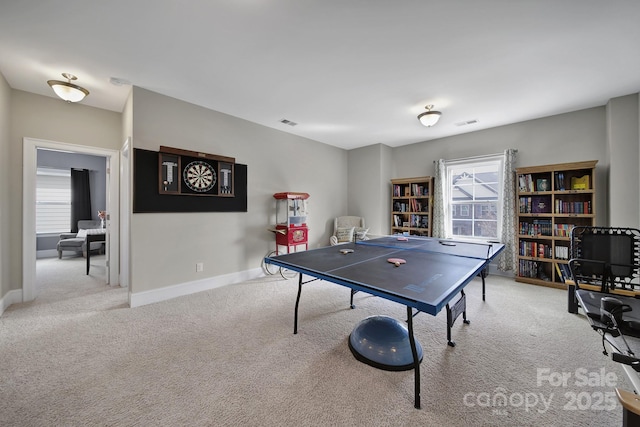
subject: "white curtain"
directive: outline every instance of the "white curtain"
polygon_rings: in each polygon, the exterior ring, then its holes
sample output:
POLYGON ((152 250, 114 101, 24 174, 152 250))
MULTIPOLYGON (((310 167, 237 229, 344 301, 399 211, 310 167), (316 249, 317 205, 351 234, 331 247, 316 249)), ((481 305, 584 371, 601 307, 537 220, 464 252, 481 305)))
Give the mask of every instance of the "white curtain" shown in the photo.
POLYGON ((505 248, 498 260, 498 269, 502 271, 516 270, 517 254, 515 247, 516 243, 515 210, 515 172, 514 167, 517 150, 513 149, 506 149, 504 152, 504 162, 502 174, 502 199, 503 203, 502 212, 502 226, 501 241, 505 244, 505 248))
POLYGON ((445 174, 445 160, 441 159, 436 161, 434 183, 434 190, 433 197, 434 195, 432 218, 432 237, 445 238, 445 220, 446 216, 445 205, 445 194, 446 182, 447 180, 445 174))

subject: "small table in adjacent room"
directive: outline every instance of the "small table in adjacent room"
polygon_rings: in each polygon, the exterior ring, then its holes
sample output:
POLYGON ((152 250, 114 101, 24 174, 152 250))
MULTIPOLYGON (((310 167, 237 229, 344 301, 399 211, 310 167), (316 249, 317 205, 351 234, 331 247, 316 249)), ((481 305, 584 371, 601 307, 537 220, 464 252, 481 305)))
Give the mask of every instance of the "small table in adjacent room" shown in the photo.
POLYGON ((94 242, 106 242, 106 229, 89 229, 86 236, 85 240, 86 252, 86 274, 89 274, 90 265, 91 243, 94 242))

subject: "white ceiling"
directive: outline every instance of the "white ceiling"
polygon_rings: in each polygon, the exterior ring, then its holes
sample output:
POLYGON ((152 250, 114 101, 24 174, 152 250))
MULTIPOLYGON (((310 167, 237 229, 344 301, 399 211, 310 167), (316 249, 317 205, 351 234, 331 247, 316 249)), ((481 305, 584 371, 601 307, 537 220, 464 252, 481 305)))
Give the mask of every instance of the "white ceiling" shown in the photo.
POLYGON ((46 80, 61 79, 62 72, 78 75, 77 83, 91 90, 83 104, 120 112, 131 87, 110 84, 110 78, 124 79, 131 84, 276 129, 346 149, 382 143, 393 147, 603 105, 611 98, 640 92, 640 0, 271 0, 2 0, 0 7, 0 70, 12 88, 55 97, 46 80), (423 127, 416 118, 428 103, 443 113, 440 122, 432 128, 423 127), (298 123, 294 128, 279 122, 282 118, 298 123), (459 127, 458 123, 478 119, 478 123, 459 127))

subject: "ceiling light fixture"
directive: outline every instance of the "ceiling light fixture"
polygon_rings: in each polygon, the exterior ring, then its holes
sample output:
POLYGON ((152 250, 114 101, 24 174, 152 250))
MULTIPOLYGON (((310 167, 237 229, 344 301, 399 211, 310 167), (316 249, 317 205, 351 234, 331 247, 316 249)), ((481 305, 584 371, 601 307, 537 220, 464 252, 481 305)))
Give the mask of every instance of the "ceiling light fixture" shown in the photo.
POLYGON ((442 113, 438 111, 432 111, 433 105, 428 105, 425 107, 427 111, 422 113, 417 116, 418 120, 426 127, 431 127, 435 125, 439 120, 442 113))
POLYGON ((85 96, 89 94, 88 90, 70 82, 73 80, 77 80, 76 76, 69 73, 62 73, 62 76, 68 80, 67 82, 56 80, 50 80, 47 82, 58 96, 69 103, 82 101, 85 96))

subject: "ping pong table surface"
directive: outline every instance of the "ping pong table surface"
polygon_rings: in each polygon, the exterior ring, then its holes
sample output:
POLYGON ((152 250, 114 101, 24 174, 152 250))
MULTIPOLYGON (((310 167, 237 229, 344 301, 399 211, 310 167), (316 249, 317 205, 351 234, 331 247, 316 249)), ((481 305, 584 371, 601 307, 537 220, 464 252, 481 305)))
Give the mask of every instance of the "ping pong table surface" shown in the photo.
POLYGON ((500 253, 505 246, 499 243, 485 243, 465 242, 431 238, 408 237, 404 240, 395 236, 386 236, 374 239, 276 256, 265 259, 266 263, 271 263, 304 274, 392 300, 415 308, 420 311, 435 315, 500 253), (406 263, 397 267, 386 260, 392 258, 405 259, 406 263))
POLYGON ((472 242, 413 236, 386 236, 377 238, 264 258, 267 262, 299 273, 299 285, 294 318, 294 335, 298 327, 298 309, 303 285, 319 279, 351 288, 353 309, 353 293, 361 291, 405 305, 407 310, 408 338, 412 348, 415 385, 415 407, 420 409, 419 362, 413 332, 412 318, 421 311, 436 316, 445 306, 447 310, 447 333, 449 345, 456 345, 451 340, 451 327, 461 313, 466 324, 466 299, 463 288, 480 273, 482 275, 484 296, 484 272, 489 263, 503 251, 505 245, 495 242, 472 242), (449 302, 460 292, 460 298, 451 308, 449 302), (389 261, 398 258, 407 262, 397 265, 389 261), (305 282, 305 275, 313 278, 305 282))

